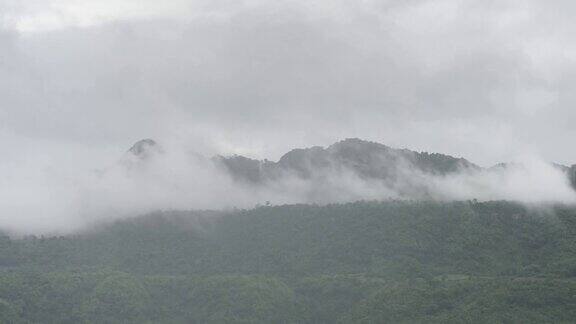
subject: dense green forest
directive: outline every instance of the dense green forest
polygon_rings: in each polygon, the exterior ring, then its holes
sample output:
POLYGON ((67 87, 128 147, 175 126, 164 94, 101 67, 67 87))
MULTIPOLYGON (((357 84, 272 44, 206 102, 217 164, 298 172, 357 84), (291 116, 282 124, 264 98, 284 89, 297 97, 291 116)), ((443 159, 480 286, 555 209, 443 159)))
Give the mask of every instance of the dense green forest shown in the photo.
POLYGON ((532 207, 509 202, 426 202, 386 201, 315 206, 311 205, 265 206, 249 210, 188 212, 166 211, 99 226, 90 231, 67 236, 11 238, 7 235, 0 237, 0 323, 574 323, 576 318, 576 208, 559 205, 532 207))

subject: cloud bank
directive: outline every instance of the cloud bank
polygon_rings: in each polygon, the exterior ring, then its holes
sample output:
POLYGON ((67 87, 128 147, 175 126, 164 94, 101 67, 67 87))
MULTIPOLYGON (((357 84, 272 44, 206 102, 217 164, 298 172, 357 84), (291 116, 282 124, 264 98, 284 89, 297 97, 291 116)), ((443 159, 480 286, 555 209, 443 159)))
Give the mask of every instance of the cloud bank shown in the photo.
POLYGON ((315 203, 322 204, 347 202, 361 200, 405 199, 414 200, 422 199, 443 201, 475 199, 484 200, 513 200, 532 204, 547 203, 576 203, 576 192, 570 187, 566 173, 534 157, 525 157, 518 166, 496 170, 467 170, 442 176, 425 173, 407 165, 398 164, 396 182, 391 182, 361 177, 351 169, 330 169, 317 172, 311 178, 303 178, 287 173, 278 178, 255 185, 236 180, 212 159, 190 151, 170 147, 157 152, 152 151, 143 158, 128 152, 119 160, 101 169, 92 169, 87 165, 77 164, 78 160, 68 160, 62 155, 58 160, 44 159, 39 155, 34 157, 34 164, 1 165, 2 183, 0 194, 4 199, 0 203, 0 229, 19 234, 32 233, 67 233, 84 229, 96 223, 135 216, 158 210, 186 209, 220 209, 251 208, 257 205, 270 204, 315 203))
MULTIPOLYGON (((576 6, 570 1, 507 0, 503 1, 420 0, 348 1, 253 0, 235 1, 154 1, 0 0, 0 191, 3 195, 1 215, 8 227, 69 228, 77 226, 74 215, 86 205, 103 206, 119 197, 141 201, 130 188, 142 186, 121 178, 93 180, 91 171, 113 163, 133 141, 148 137, 208 156, 218 153, 277 159, 290 148, 329 144, 346 137, 358 137, 391 145, 466 157, 485 166, 530 155, 569 165, 576 161, 576 152, 571 149, 575 131, 571 121, 576 119, 574 90, 576 70, 572 32, 576 30, 576 6)), ((449 197, 507 198, 536 200, 566 199, 565 186, 557 185, 555 172, 529 162, 535 176, 517 178, 534 180, 524 185, 513 179, 476 180, 472 178, 436 179, 438 191, 449 197)), ((141 200, 159 208, 186 207, 184 194, 176 191, 179 181, 168 174, 164 190, 150 185, 141 200), (169 196, 184 196, 170 202, 169 196)), ((205 174, 183 174, 181 179, 218 179, 214 197, 225 191, 238 196, 237 201, 255 202, 226 179, 200 166, 188 168, 205 174)), ((385 190, 344 177, 337 181, 366 197, 380 197, 385 190)), ((305 188, 290 194, 280 191, 286 201, 301 201, 307 184, 293 184, 305 188)))

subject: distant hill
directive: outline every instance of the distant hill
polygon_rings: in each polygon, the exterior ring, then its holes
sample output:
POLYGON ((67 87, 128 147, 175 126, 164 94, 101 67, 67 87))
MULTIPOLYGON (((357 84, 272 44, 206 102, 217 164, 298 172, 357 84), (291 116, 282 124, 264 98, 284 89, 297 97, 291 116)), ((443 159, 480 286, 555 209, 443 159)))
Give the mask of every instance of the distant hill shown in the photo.
POLYGON ((417 152, 405 149, 397 149, 378 143, 352 138, 335 143, 325 148, 317 146, 304 149, 294 149, 282 156, 278 162, 264 161, 252 159, 241 156, 224 157, 220 156, 215 159, 236 179, 251 182, 259 182, 274 179, 287 174, 306 179, 328 172, 348 170, 365 179, 393 180, 399 177, 403 170, 408 169, 435 175, 444 175, 464 171, 480 171, 480 167, 465 159, 437 153, 417 152))
MULTIPOLYGON (((467 174, 500 173, 525 168, 520 163, 499 163, 491 167, 483 168, 463 158, 438 153, 418 152, 406 149, 397 149, 378 143, 351 138, 333 144, 325 148, 317 146, 303 149, 294 149, 285 154, 276 162, 252 159, 241 156, 218 156, 213 159, 236 180, 251 184, 260 184, 277 180, 285 176, 294 176, 301 179, 314 179, 330 174, 345 172, 349 172, 363 180, 379 181, 399 192, 417 198, 422 197, 426 198, 430 190, 423 185, 418 178, 430 176, 447 176, 463 173, 467 174)), ((576 164, 570 167, 555 163, 550 164, 565 174, 574 188, 576 188, 576 164)))
MULTIPOLYGON (((293 149, 282 156, 278 161, 260 160, 238 155, 230 156, 219 155, 208 159, 195 154, 193 159, 200 159, 214 165, 228 175, 237 183, 256 188, 295 180, 305 182, 310 192, 310 197, 305 202, 331 201, 334 195, 362 199, 371 197, 356 196, 347 191, 347 181, 361 183, 380 192, 390 191, 390 197, 421 199, 451 198, 453 191, 444 192, 447 186, 443 180, 452 176, 464 176, 469 177, 461 181, 471 193, 478 189, 487 192, 500 185, 485 177, 497 177, 504 185, 508 175, 522 173, 530 174, 525 165, 518 163, 500 163, 488 168, 483 168, 464 158, 437 153, 419 152, 406 149, 397 149, 378 143, 350 137, 326 147, 317 146, 293 149)), ((123 163, 131 168, 137 164, 163 152, 162 147, 152 139, 144 139, 136 143, 129 149, 124 157, 123 163)), ((576 189, 576 165, 571 167, 553 163, 549 164, 564 174, 567 180, 576 189)), ((499 199, 507 198, 495 196, 499 199)), ((350 201, 355 199, 343 199, 350 201)))

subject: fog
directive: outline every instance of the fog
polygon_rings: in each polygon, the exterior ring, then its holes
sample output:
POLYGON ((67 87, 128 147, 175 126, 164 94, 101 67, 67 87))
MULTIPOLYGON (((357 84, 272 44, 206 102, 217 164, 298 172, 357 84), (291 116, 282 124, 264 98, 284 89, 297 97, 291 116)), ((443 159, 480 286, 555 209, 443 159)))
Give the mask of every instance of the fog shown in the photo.
POLYGON ((393 1, 258 1, 131 1, 83 1, 61 0, 29 1, 0 0, 0 228, 27 233, 70 232, 102 219, 124 217, 158 209, 245 208, 264 203, 335 202, 363 199, 508 199, 529 202, 573 202, 573 193, 564 174, 549 165, 549 161, 570 165, 576 161, 576 152, 571 149, 575 131, 570 122, 576 118, 574 90, 576 66, 572 33, 576 30, 576 7, 571 1, 393 1), (461 156, 486 167, 502 162, 518 161, 525 167, 499 172, 464 173, 443 177, 421 174, 407 167, 403 171, 415 183, 387 185, 359 178, 352 172, 341 171, 310 181, 288 176, 255 189, 238 183, 207 161, 216 154, 240 154, 254 158, 275 160, 294 147, 325 146, 347 137, 358 137, 396 147, 461 156), (165 154, 130 172, 120 160, 133 142, 150 136, 166 146, 165 154), (412 185, 424 191, 407 191, 412 185))
POLYGON ((575 203, 576 194, 570 186, 566 174, 549 164, 534 157, 523 157, 518 166, 493 170, 468 170, 444 176, 429 174, 399 163, 396 182, 362 178, 352 170, 342 169, 321 170, 308 179, 289 173, 259 184, 250 184, 237 180, 209 157, 168 144, 141 157, 126 151, 109 164, 94 168, 89 151, 81 158, 70 159, 64 151, 57 151, 58 155, 29 155, 28 159, 16 164, 3 164, 0 170, 3 176, 0 194, 4 198, 0 203, 0 228, 16 234, 45 234, 68 233, 85 229, 97 223, 135 216, 159 210, 217 209, 222 210, 242 209, 269 204, 275 205, 301 203, 327 204, 366 200, 404 199, 413 200, 511 200, 528 203, 575 203))

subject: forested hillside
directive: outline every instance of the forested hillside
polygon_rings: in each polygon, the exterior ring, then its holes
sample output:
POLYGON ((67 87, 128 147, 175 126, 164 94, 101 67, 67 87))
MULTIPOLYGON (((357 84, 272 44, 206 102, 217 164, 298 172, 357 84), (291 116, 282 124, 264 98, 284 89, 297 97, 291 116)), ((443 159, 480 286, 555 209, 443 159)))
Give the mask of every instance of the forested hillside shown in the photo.
POLYGON ((322 206, 306 205, 266 206, 249 210, 189 212, 167 211, 105 225, 91 231, 68 236, 11 238, 4 236, 0 241, 0 323, 389 323, 572 323, 576 315, 576 209, 560 205, 532 208, 509 202, 421 202, 387 201, 383 202, 362 202, 322 206))
POLYGON ((334 172, 351 172, 363 179, 369 179, 382 181, 390 183, 401 178, 405 181, 409 181, 406 172, 419 172, 432 175, 441 175, 454 174, 465 171, 478 171, 482 168, 464 159, 437 153, 418 152, 405 149, 395 149, 382 144, 353 138, 349 138, 333 144, 325 148, 317 146, 303 149, 293 149, 282 156, 277 163, 267 160, 261 161, 240 156, 224 157, 220 156, 215 158, 233 178, 251 183, 259 183, 276 180, 281 177, 289 175, 304 179, 308 179, 334 172))

